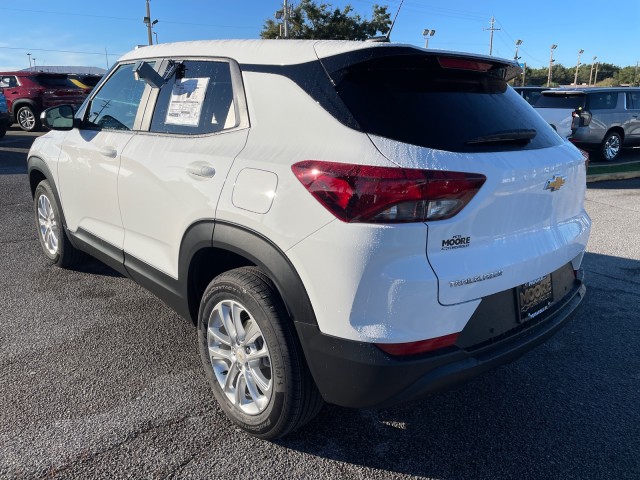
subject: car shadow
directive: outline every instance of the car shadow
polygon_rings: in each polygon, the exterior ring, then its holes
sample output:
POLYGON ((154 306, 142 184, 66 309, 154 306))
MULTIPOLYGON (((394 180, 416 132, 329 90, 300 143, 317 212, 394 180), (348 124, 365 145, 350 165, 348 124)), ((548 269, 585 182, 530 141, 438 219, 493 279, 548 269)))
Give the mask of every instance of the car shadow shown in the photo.
POLYGON ((640 189, 640 178, 630 178, 632 179, 612 180, 597 182, 591 182, 587 183, 587 188, 590 190, 635 190, 640 189))
POLYGON ((637 426, 640 422, 637 406, 640 402, 640 361, 635 353, 640 342, 640 331, 637 327, 637 300, 640 296, 640 261, 591 253, 586 253, 583 264, 587 281, 587 294, 575 318, 555 336, 514 363, 499 368, 453 390, 435 395, 409 405, 383 410, 354 410, 326 405, 320 415, 303 429, 276 443, 283 447, 316 456, 373 469, 430 478, 628 478, 629 473, 638 467, 636 452, 640 446, 637 426))

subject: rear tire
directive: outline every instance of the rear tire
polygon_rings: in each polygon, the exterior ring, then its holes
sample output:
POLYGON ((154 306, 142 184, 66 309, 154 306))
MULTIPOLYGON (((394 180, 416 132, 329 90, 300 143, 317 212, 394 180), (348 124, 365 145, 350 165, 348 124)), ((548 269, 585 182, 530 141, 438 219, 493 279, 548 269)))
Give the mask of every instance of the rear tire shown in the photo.
POLYGON ((604 139, 600 146, 599 153, 601 158, 605 161, 612 161, 616 159, 619 155, 622 149, 622 138, 620 134, 614 131, 607 133, 604 139))
POLYGON ((44 180, 38 184, 35 191, 34 200, 34 210, 36 226, 38 231, 38 236, 42 250, 49 262, 63 268, 68 268, 78 263, 82 258, 82 253, 73 246, 67 237, 62 220, 61 211, 53 191, 48 181, 44 180))
POLYGON ((16 114, 16 120, 21 129, 28 132, 38 131, 41 127, 40 119, 38 117, 38 113, 30 106, 27 105, 19 107, 19 108, 16 114))
POLYGON ((254 267, 243 267, 221 274, 210 283, 202 298, 198 321, 198 338, 201 357, 206 374, 215 397, 226 415, 245 432, 262 439, 274 439, 284 436, 311 420, 321 409, 323 402, 308 369, 293 324, 273 283, 263 272, 254 267))

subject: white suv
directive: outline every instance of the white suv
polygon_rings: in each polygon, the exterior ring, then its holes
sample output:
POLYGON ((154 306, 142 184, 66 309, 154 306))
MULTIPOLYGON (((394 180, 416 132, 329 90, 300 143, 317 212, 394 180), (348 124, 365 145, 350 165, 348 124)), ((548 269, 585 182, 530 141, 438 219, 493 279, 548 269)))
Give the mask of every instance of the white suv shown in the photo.
POLYGON ((318 41, 202 41, 151 46, 129 52, 111 69, 77 113, 65 106, 44 111, 43 122, 54 130, 36 141, 29 154, 28 167, 43 254, 60 267, 78 262, 78 251, 87 252, 144 286, 197 325, 200 354, 214 394, 226 414, 243 429, 263 439, 282 436, 312 419, 324 402, 359 408, 391 406, 446 388, 515 358, 552 335, 571 317, 585 293, 580 266, 590 230, 590 220, 583 207, 586 166, 580 151, 557 135, 506 82, 519 72, 516 64, 491 57, 428 50, 404 45, 318 41))

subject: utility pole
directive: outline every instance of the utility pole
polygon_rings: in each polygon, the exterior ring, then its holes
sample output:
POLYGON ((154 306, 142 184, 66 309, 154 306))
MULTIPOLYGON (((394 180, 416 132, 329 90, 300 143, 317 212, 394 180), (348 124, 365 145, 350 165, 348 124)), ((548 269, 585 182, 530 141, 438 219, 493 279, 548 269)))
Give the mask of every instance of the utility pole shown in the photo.
POLYGON ((553 58, 553 51, 557 48, 557 44, 553 44, 550 48, 550 58, 549 63, 548 78, 547 85, 548 89, 551 85, 552 73, 552 65, 554 61, 553 58))
POLYGON ((150 6, 150 0, 146 0, 146 15, 143 19, 143 23, 145 23, 147 27, 148 41, 148 45, 153 45, 152 26, 158 23, 158 19, 151 21, 150 6))
POLYGON ((292 7, 289 6, 287 0, 283 0, 283 9, 275 12, 275 18, 283 21, 280 25, 280 36, 285 39, 289 39, 289 19, 293 17, 292 7))
POLYGON ((634 85, 638 86, 638 80, 637 82, 638 72, 638 67, 640 62, 638 60, 636 63, 636 66, 634 78, 634 85))
POLYGON ((578 74, 580 63, 580 58, 584 51, 582 48, 578 53, 578 57, 575 74, 574 81, 574 86, 577 86, 577 82, 578 74))
POLYGON ((289 17, 289 8, 287 0, 283 0, 283 16, 284 34, 284 38, 287 39, 289 38, 289 27, 288 23, 289 17))
POLYGON ((526 77, 526 62, 524 62, 523 73, 522 82, 522 86, 524 86, 527 84, 525 83, 526 77))
POLYGON ((107 49, 105 46, 105 58, 106 62, 107 70, 109 70, 109 63, 107 49))
POLYGON ((589 83, 589 87, 592 86, 592 78, 595 62, 597 58, 597 56, 594 56, 592 62, 590 72, 589 83))
POLYGON ((596 62, 596 67, 594 79, 594 87, 597 83, 597 76, 598 72, 599 62, 596 62))
POLYGON ((492 55, 493 37, 494 31, 502 30, 499 28, 494 28, 495 20, 494 16, 492 16, 490 23, 490 28, 483 28, 484 31, 489 30, 490 32, 490 40, 489 53, 490 57, 492 55))

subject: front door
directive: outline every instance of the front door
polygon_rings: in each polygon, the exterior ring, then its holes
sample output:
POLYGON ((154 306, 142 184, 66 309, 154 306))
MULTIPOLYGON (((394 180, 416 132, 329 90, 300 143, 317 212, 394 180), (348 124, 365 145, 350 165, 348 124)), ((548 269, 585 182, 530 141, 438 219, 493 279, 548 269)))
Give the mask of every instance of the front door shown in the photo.
POLYGON ((58 179, 67 227, 73 232, 79 235, 87 233, 109 244, 117 249, 122 249, 124 236, 118 198, 117 185, 122 151, 134 136, 139 120, 137 120, 140 102, 145 89, 145 82, 135 79, 133 72, 133 64, 123 64, 115 70, 88 104, 82 126, 69 132, 64 143, 58 166, 58 179))

